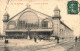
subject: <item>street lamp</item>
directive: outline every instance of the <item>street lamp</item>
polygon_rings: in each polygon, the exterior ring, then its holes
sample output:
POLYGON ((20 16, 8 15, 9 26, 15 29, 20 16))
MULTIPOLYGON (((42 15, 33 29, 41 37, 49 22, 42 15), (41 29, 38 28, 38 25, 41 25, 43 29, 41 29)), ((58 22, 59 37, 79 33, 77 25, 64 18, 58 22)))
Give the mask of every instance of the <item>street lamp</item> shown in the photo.
POLYGON ((27 28, 28 32, 28 39, 30 39, 30 29, 31 31, 30 26, 31 25, 27 24, 28 26, 27 25, 28 29, 27 28))

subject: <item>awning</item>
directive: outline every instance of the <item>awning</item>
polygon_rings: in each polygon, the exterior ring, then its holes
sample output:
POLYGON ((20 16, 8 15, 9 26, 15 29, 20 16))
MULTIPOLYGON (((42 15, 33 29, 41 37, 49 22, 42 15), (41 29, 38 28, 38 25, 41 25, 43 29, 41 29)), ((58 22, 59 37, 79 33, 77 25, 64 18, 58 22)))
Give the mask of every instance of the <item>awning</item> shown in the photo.
POLYGON ((53 31, 53 29, 32 29, 30 30, 5 30, 5 32, 28 32, 28 31, 32 32, 36 31, 37 32, 41 32, 45 31, 46 32, 53 31))

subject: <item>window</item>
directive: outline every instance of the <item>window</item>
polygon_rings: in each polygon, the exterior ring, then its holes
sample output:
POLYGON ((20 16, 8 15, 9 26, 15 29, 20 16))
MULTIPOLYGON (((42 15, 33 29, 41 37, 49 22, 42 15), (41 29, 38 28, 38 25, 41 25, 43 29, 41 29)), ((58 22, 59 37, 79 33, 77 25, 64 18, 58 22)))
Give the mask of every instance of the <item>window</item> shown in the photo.
POLYGON ((42 28, 48 28, 48 21, 42 21, 42 28))

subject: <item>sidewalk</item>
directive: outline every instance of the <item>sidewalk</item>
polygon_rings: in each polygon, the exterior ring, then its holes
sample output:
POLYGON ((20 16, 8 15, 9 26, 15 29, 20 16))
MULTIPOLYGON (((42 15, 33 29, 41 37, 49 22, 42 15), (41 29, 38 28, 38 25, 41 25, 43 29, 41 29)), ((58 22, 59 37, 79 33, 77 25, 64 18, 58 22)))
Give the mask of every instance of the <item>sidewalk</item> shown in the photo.
MULTIPOLYGON (((22 47, 34 45, 41 46, 49 45, 50 44, 55 44, 53 45, 57 44, 53 41, 41 40, 42 41, 37 40, 37 42, 34 42, 34 40, 20 39, 8 39, 8 43, 9 41, 8 45, 7 43, 6 46, 11 46, 22 47)), ((4 44, 5 46, 5 44, 4 41, 6 40, 1 40, 0 41, 1 44, 0 45, 2 44, 4 44)))
POLYGON ((3 46, 0 46, 0 51, 6 51, 4 50, 13 51, 37 51, 41 49, 46 48, 53 46, 57 45, 56 44, 56 43, 52 41, 51 42, 49 41, 45 41, 47 40, 43 41, 44 40, 41 41, 38 40, 37 44, 36 42, 35 44, 34 40, 30 40, 22 39, 8 39, 9 43, 7 44, 4 43, 4 40, 0 40, 1 42, 2 44, 3 42, 3 46), (53 44, 53 45, 52 46, 52 44, 53 44))

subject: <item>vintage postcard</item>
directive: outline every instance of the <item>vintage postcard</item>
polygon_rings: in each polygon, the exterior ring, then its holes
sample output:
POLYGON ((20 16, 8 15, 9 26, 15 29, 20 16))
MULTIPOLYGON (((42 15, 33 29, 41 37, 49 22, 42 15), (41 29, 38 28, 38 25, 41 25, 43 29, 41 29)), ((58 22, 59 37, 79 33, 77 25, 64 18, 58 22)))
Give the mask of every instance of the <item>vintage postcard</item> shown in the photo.
POLYGON ((0 51, 80 51, 80 0, 0 0, 0 51))

